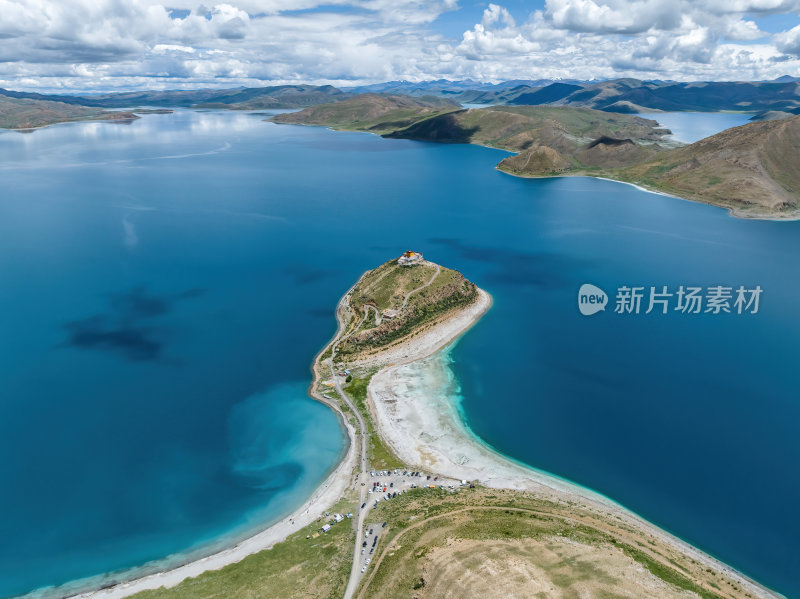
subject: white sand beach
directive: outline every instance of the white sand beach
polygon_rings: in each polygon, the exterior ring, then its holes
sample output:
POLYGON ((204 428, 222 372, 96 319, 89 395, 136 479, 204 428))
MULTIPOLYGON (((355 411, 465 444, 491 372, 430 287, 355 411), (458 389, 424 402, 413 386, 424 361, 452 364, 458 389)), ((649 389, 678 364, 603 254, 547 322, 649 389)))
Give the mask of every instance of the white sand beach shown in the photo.
MULTIPOLYGON (((220 569, 230 564, 240 561, 249 555, 267 549, 284 540, 293 532, 311 523, 338 501, 354 483, 354 473, 357 457, 352 426, 347 422, 346 426, 349 439, 349 447, 344 459, 315 492, 313 496, 299 508, 272 526, 232 547, 211 555, 159 573, 149 575, 110 587, 77 595, 80 599, 120 599, 145 590, 163 587, 170 588, 188 578, 197 576, 207 571, 220 569)), ((491 297, 481 290, 478 301, 446 321, 433 327, 411 341, 397 346, 362 364, 382 365, 389 363, 408 363, 436 353, 472 326, 491 306, 491 297)), ((316 397, 334 409, 339 409, 324 398, 316 397)), ((336 337, 343 331, 344 323, 340 320, 336 337)))
POLYGON ((342 461, 305 503, 283 519, 261 532, 225 550, 166 571, 150 575, 108 588, 84 593, 76 596, 81 598, 106 599, 116 599, 129 596, 145 590, 163 587, 173 587, 188 578, 197 576, 207 571, 220 569, 227 565, 240 561, 249 555, 267 549, 284 540, 291 534, 313 522, 322 514, 338 502, 354 482, 353 472, 356 464, 356 457, 353 428, 346 424, 349 440, 349 447, 342 461))
MULTIPOLYGON (((670 545, 696 560, 735 579, 755 597, 775 598, 781 596, 763 587, 721 562, 648 522, 604 496, 554 476, 520 464, 500 454, 484 444, 465 426, 452 400, 454 377, 450 369, 448 346, 469 327, 458 326, 454 317, 448 336, 416 342, 402 353, 403 361, 383 368, 373 376, 368 389, 368 395, 378 432, 401 460, 411 465, 449 478, 473 481, 492 488, 528 491, 559 501, 579 502, 608 517, 619 518, 670 545)), ((491 305, 491 298, 481 290, 482 298, 470 309, 469 320, 474 323, 491 305)), ((439 336, 445 329, 433 329, 425 335, 439 336)), ((465 313, 458 321, 462 326, 468 318, 465 313)))

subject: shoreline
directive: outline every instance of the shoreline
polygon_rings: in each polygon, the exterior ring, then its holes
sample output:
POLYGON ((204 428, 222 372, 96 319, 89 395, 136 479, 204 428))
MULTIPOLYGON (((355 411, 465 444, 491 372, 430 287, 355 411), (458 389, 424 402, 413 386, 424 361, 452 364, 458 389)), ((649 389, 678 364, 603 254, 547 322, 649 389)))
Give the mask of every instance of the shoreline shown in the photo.
POLYGON ((608 177, 583 173, 550 175, 530 176, 512 173, 500 168, 498 163, 494 169, 506 175, 523 179, 549 179, 572 178, 586 178, 602 180, 631 186, 643 192, 710 207, 725 210, 730 217, 745 220, 752 220, 774 222, 789 222, 800 221, 800 213, 784 216, 751 214, 738 212, 736 208, 728 207, 702 200, 680 196, 654 188, 648 188, 636 183, 608 177))
MULTIPOLYGON (((725 210, 730 217, 745 220, 756 220, 776 222, 787 222, 800 221, 800 212, 796 212, 792 215, 782 216, 772 214, 742 213, 737 208, 720 205, 709 201, 681 196, 654 188, 648 188, 636 183, 608 177, 583 173, 531 176, 512 173, 500 168, 498 163, 494 168, 498 171, 510 176, 525 179, 551 179, 571 177, 584 177, 609 181, 633 186, 641 191, 697 204, 701 204, 725 210)), ((365 133, 387 139, 384 135, 374 132, 305 123, 277 123, 268 118, 264 120, 279 125, 319 127, 335 132, 365 133)), ((506 152, 513 156, 519 152, 485 144, 466 142, 466 144, 506 152)), ((402 138, 411 141, 417 141, 423 143, 449 143, 429 140, 416 140, 408 138, 402 138)), ((685 146, 690 144, 680 142, 685 146)))
MULTIPOLYGON (((103 122, 120 123, 129 124, 143 117, 134 114, 133 116, 128 116, 121 118, 115 118, 111 117, 103 118, 102 114, 95 117, 61 120, 50 123, 28 127, 0 127, 0 132, 8 132, 31 133, 40 130, 61 125, 66 125, 80 123, 103 122)), ((117 112, 121 113, 126 111, 121 110, 115 111, 108 111, 108 115, 117 112)))
MULTIPOLYGON (((503 455, 477 436, 465 422, 458 406, 452 402, 436 401, 436 395, 444 385, 443 372, 448 370, 449 353, 459 339, 491 306, 491 296, 480 290, 485 299, 478 314, 471 314, 469 325, 450 327, 450 334, 439 338, 438 349, 431 352, 427 344, 400 363, 385 365, 374 374, 367 389, 369 407, 375 416, 374 422, 377 433, 403 462, 452 479, 477 481, 490 488, 509 489, 534 493, 559 502, 583 502, 606 517, 619 518, 636 529, 655 536, 666 545, 737 581, 755 597, 779 598, 783 597, 709 554, 683 540, 602 494, 503 455), (425 380, 427 369, 438 369, 438 375, 425 380)), ((443 331, 437 327, 428 333, 443 331)))
MULTIPOLYGON (((242 560, 250 555, 266 550, 283 541, 292 534, 317 520, 319 516, 338 502, 350 488, 355 459, 353 432, 349 423, 344 425, 339 410, 334 410, 347 434, 348 446, 342 458, 323 481, 303 503, 289 514, 256 533, 212 554, 157 572, 115 584, 114 586, 65 595, 57 592, 67 586, 81 581, 73 581, 60 586, 38 589, 20 597, 25 598, 56 596, 74 599, 119 599, 147 590, 173 587, 188 579, 209 571, 218 570, 242 560)), ((101 575, 108 576, 113 573, 101 575)))
POLYGON ((128 569, 102 573, 98 575, 70 581, 54 586, 41 587, 20 595, 15 599, 47 599, 56 597, 74 599, 120 599, 143 591, 176 586, 185 580, 238 562, 250 555, 266 550, 283 541, 294 532, 310 524, 345 496, 354 483, 353 473, 356 468, 356 448, 355 431, 337 403, 316 393, 315 389, 320 375, 316 368, 319 358, 342 333, 346 325, 340 314, 340 306, 368 270, 364 272, 338 302, 335 311, 337 330, 315 356, 310 366, 312 377, 307 392, 309 397, 327 406, 334 412, 347 439, 347 447, 340 459, 306 501, 290 513, 252 534, 210 554, 193 557, 189 553, 186 560, 174 566, 166 565, 173 555, 128 569), (139 570, 159 567, 157 563, 165 563, 161 570, 137 576, 139 570), (109 583, 116 577, 122 577, 120 581, 109 583), (126 572, 131 579, 125 580, 126 572))
MULTIPOLYGON (((333 336, 316 355, 311 365, 312 377, 307 393, 313 399, 329 407, 336 415, 347 441, 347 447, 341 458, 311 495, 297 508, 277 521, 228 547, 215 552, 157 572, 117 583, 112 586, 63 594, 69 585, 79 585, 81 580, 71 581, 62 585, 37 589, 21 596, 20 599, 55 596, 73 599, 120 599, 143 591, 176 586, 188 578, 196 577, 205 572, 219 569, 242 560, 248 556, 271 548, 311 523, 345 496, 354 483, 354 472, 357 460, 355 434, 353 427, 335 402, 319 395, 314 391, 319 375, 315 367, 320 357, 330 345, 342 332, 345 324, 339 317, 339 304, 336 305, 337 329, 333 336)), ((82 580, 87 581, 97 579, 97 585, 102 584, 101 577, 111 576, 115 573, 106 573, 82 580)), ((148 564, 144 565, 127 570, 132 573, 148 564)), ((350 293, 351 288, 342 299, 350 293)), ((124 571, 116 573, 122 575, 124 571)))
MULTIPOLYGON (((367 403, 373 418, 376 432, 400 460, 445 477, 478 482, 488 487, 529 492, 563 504, 580 502, 603 518, 619 518, 634 528, 654 536, 670 547, 737 581, 755 597, 774 599, 784 598, 738 571, 601 494, 503 455, 477 436, 468 426, 458 405, 449 400, 448 384, 458 384, 449 367, 451 351, 458 341, 492 307, 492 296, 479 288, 479 298, 469 306, 411 339, 358 363, 352 367, 378 367, 367 388, 367 403), (445 401, 437 403, 430 399, 443 390, 445 401)), ((341 460, 309 498, 290 514, 265 529, 218 552, 159 572, 99 589, 69 595, 81 599, 118 599, 146 590, 175 586, 188 578, 235 563, 254 553, 268 549, 317 519, 319 515, 343 498, 355 483, 357 445, 354 429, 336 402, 320 396, 315 390, 320 374, 316 367, 320 358, 347 327, 340 309, 357 282, 343 296, 336 307, 337 331, 314 357, 309 395, 334 410, 348 436, 348 446, 341 460)), ((68 585, 36 590, 24 597, 46 596, 68 585)))

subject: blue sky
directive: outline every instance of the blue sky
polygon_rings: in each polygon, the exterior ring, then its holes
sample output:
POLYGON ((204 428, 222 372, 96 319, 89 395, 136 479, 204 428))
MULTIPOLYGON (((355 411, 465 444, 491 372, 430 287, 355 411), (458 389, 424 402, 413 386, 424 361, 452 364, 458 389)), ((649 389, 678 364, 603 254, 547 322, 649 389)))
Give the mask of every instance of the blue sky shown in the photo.
MULTIPOLYGON (((464 31, 471 29, 475 23, 480 22, 483 11, 488 7, 489 2, 476 2, 468 0, 459 2, 459 9, 443 13, 433 24, 433 29, 450 38, 460 38, 464 31)), ((515 0, 497 3, 507 9, 516 20, 525 20, 529 14, 535 10, 540 10, 544 8, 544 0, 527 2, 522 0, 515 0)))
POLYGON ((800 0, 499 0, 493 3, 468 0, 227 0, 222 2, 190 0, 0 0, 0 87, 49 91, 252 85, 301 82, 346 85, 392 80, 465 79, 496 81, 511 79, 603 79, 617 77, 683 80, 767 80, 783 75, 800 76, 800 0))

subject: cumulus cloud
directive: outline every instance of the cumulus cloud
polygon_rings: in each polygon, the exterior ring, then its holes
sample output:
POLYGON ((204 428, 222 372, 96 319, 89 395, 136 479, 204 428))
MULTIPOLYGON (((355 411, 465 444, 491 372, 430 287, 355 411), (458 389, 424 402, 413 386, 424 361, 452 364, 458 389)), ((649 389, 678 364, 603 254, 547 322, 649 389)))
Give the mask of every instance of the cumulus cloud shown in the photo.
POLYGON ((515 21, 508 11, 508 10, 501 6, 494 4, 489 4, 489 7, 484 11, 481 23, 484 28, 490 28, 498 24, 501 24, 508 27, 512 27, 515 25, 515 21))
POLYGON ((474 13, 474 25, 453 38, 436 31, 437 20, 446 12, 475 10, 454 0, 231 0, 203 5, 199 0, 0 0, 0 86, 32 89, 170 87, 193 85, 256 85, 274 82, 350 83, 396 79, 467 78, 494 80, 517 78, 563 78, 586 79, 621 76, 680 79, 760 79, 800 72, 800 32, 797 27, 770 37, 756 23, 764 15, 800 12, 800 0, 547 0, 542 10, 513 13, 497 1, 474 13))
POLYGON ((776 36, 772 43, 754 20, 755 16, 800 9, 800 1, 790 0, 647 0, 547 0, 543 9, 533 13, 525 23, 488 29, 486 24, 497 22, 501 7, 486 8, 483 19, 463 35, 455 53, 479 64, 472 70, 493 78, 511 77, 592 79, 623 76, 688 80, 711 79, 764 79, 800 70, 800 63, 784 54, 796 54, 798 36, 792 31, 776 36))
POLYGON ((681 12, 676 9, 675 2, 668 0, 642 0, 631 2, 620 0, 548 0, 544 13, 548 21, 556 27, 581 32, 614 33, 623 33, 627 34, 640 33, 653 29, 668 30, 677 29, 681 20, 681 12))
POLYGON ((782 52, 796 56, 800 56, 800 26, 797 26, 792 29, 775 35, 774 40, 777 48, 782 52))

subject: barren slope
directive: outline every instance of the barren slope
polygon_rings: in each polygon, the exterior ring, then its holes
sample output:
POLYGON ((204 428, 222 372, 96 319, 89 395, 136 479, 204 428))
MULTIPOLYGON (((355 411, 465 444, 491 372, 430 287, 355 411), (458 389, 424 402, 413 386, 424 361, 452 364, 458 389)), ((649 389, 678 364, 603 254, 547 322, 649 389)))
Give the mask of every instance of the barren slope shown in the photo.
POLYGON ((731 208, 739 216, 797 217, 800 205, 800 116, 785 119, 751 123, 724 131, 685 147, 671 150, 644 164, 621 170, 618 174, 620 178, 663 190, 685 197, 731 208))

